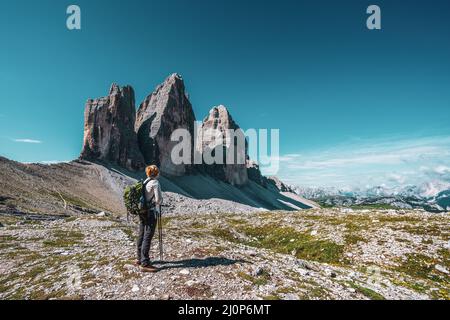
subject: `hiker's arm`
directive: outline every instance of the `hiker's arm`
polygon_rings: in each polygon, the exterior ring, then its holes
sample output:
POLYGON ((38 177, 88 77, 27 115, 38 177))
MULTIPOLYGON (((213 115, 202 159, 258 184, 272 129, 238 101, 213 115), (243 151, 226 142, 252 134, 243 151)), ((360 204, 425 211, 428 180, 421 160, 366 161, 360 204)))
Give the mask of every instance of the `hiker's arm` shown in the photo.
POLYGON ((155 185, 154 189, 155 201, 156 205, 161 205, 163 203, 163 199, 161 189, 159 182, 155 185))

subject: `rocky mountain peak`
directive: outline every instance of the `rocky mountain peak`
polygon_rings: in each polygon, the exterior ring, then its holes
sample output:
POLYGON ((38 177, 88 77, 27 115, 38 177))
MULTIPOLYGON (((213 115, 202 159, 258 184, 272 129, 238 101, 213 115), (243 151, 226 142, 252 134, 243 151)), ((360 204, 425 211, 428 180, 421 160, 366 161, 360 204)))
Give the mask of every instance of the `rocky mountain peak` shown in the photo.
POLYGON ((183 81, 183 77, 179 74, 178 73, 174 73, 172 74, 169 76, 168 76, 166 80, 176 80, 183 81))
POLYGON ((137 113, 135 128, 137 134, 139 146, 142 153, 147 164, 156 164, 160 166, 162 172, 169 175, 181 176, 191 171, 191 165, 175 165, 171 159, 171 152, 173 148, 177 143, 171 141, 170 137, 173 131, 177 129, 186 129, 190 132, 192 139, 191 144, 193 147, 194 128, 195 116, 191 104, 185 91, 185 87, 184 82, 181 76, 177 74, 172 74, 160 85, 141 103, 137 113))
MULTIPOLYGON (((109 95, 114 95, 119 94, 121 93, 121 89, 119 85, 115 83, 113 83, 110 88, 109 95)), ((128 86, 127 86, 127 88, 132 88, 128 86)))
POLYGON ((86 104, 85 109, 84 141, 80 159, 99 161, 108 163, 118 165, 131 170, 138 170, 143 168, 144 162, 138 147, 136 135, 134 131, 135 115, 135 100, 134 91, 131 86, 127 86, 120 88, 117 84, 113 84, 110 89, 110 92, 108 96, 96 99, 89 99, 86 104))
MULTIPOLYGON (((265 187, 267 184, 257 165, 248 162, 247 143, 244 139, 244 148, 239 149, 236 139, 230 140, 232 137, 227 136, 229 130, 234 130, 235 134, 244 134, 239 126, 234 120, 226 106, 220 105, 213 107, 203 121, 201 128, 204 132, 210 129, 218 129, 223 135, 224 160, 231 154, 229 151, 233 143, 235 147, 235 159, 234 163, 214 164, 173 164, 171 156, 172 150, 179 142, 171 142, 171 135, 177 129, 187 129, 191 136, 191 163, 193 163, 194 151, 194 135, 195 116, 185 88, 184 80, 181 75, 174 73, 169 76, 148 95, 140 105, 136 114, 135 107, 135 96, 133 88, 129 86, 121 87, 115 83, 111 85, 108 96, 96 99, 91 99, 86 103, 85 116, 84 145, 80 157, 81 159, 111 163, 133 170, 140 170, 147 164, 155 164, 159 166, 162 173, 168 176, 183 176, 200 171, 233 185, 241 186, 247 184, 249 179, 265 187)), ((196 146, 203 151, 211 147, 211 141, 205 140, 196 146)))
POLYGON ((230 141, 230 137, 227 136, 227 130, 231 130, 240 131, 242 135, 244 134, 240 128, 231 116, 227 108, 222 105, 211 108, 208 116, 204 120, 202 124, 203 136, 203 152, 208 152, 207 149, 216 148, 219 146, 214 144, 213 138, 206 134, 210 129, 219 130, 222 134, 224 140, 222 144, 224 153, 224 159, 227 159, 227 153, 231 147, 231 143, 233 143, 235 147, 234 153, 235 155, 235 160, 233 164, 228 163, 220 164, 204 165, 204 169, 207 173, 220 180, 223 180, 233 185, 241 186, 247 184, 248 180, 248 176, 245 161, 247 157, 247 151, 246 140, 240 151, 238 143, 230 141), (244 163, 238 163, 238 154, 243 155, 244 163))
POLYGON ((209 114, 204 120, 203 123, 205 127, 217 129, 224 131, 228 129, 236 130, 240 129, 231 116, 227 108, 223 105, 213 107, 210 111, 209 114))

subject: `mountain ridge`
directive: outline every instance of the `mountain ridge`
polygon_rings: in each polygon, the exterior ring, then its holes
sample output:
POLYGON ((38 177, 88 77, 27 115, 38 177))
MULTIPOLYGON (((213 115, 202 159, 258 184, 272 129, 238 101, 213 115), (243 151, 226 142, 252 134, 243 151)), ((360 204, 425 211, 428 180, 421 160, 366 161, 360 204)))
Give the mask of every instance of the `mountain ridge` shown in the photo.
POLYGON ((380 186, 365 189, 351 190, 345 190, 337 188, 292 187, 294 192, 308 199, 318 202, 325 206, 349 207, 360 206, 380 206, 391 207, 394 209, 423 209, 430 212, 446 212, 450 211, 450 205, 449 198, 450 190, 444 189, 439 189, 432 193, 429 192, 429 186, 426 184, 422 186, 411 185, 393 189, 380 186))
MULTIPOLYGON (((199 164, 194 164, 193 156, 196 151, 194 139, 194 124, 196 117, 186 91, 183 78, 179 74, 175 73, 168 77, 149 94, 140 104, 136 112, 134 105, 134 89, 130 86, 120 87, 116 84, 111 85, 109 97, 88 100, 85 109, 85 127, 83 147, 79 159, 121 166, 133 171, 142 170, 145 165, 155 164, 159 166, 162 174, 169 176, 181 176, 199 173, 204 173, 228 183, 239 186, 245 186, 253 176, 253 181, 265 187, 260 170, 253 160, 249 158, 246 145, 244 150, 237 149, 237 154, 242 153, 245 157, 245 164, 207 164, 203 161, 199 164), (171 135, 173 131, 180 128, 188 130, 191 136, 191 164, 174 164, 171 158, 171 152, 177 142, 171 141, 171 135), (134 132, 129 132, 132 125, 134 132), (99 150, 94 153, 90 150, 99 150)), ((211 109, 208 115, 203 120, 201 130, 205 132, 210 129, 219 129, 224 136, 226 130, 234 130, 244 134, 225 106, 219 105, 211 109)), ((210 141, 202 142, 201 147, 202 152, 208 151, 210 141)), ((229 148, 224 140, 222 144, 225 154, 229 148)), ((218 142, 213 148, 221 147, 218 142)))

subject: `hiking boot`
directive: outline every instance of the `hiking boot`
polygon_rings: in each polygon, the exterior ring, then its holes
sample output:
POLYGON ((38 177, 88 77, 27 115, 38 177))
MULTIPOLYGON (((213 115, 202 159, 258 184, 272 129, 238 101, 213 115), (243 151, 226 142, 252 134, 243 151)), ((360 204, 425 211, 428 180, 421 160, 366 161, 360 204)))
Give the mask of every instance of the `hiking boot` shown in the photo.
POLYGON ((151 265, 146 265, 148 266, 141 266, 141 271, 144 272, 153 273, 158 272, 158 269, 155 267, 151 265))

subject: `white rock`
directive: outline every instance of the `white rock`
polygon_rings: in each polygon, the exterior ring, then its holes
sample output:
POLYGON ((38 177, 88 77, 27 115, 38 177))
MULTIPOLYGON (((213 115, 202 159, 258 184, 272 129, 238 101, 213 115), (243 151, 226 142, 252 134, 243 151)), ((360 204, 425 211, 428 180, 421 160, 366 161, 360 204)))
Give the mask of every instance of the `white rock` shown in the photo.
POLYGON ((188 280, 190 281, 185 282, 185 285, 189 286, 193 286, 195 283, 196 282, 192 280, 188 280))
POLYGON ((449 271, 443 266, 439 265, 435 265, 435 269, 443 273, 448 274, 449 274, 449 271))
POLYGON ((445 246, 444 244, 444 246, 445 248, 450 250, 450 239, 445 246))
POLYGON ((317 233, 317 230, 313 230, 311 233, 311 236, 313 236, 317 235, 318 231, 317 233))
POLYGON ((180 274, 187 275, 191 274, 189 273, 191 272, 187 269, 184 269, 180 271, 180 274))
POLYGON ((283 300, 299 300, 299 299, 298 295, 290 293, 286 294, 285 294, 283 298, 283 300))
POLYGON ((253 256, 251 257, 255 257, 257 254, 257 252, 255 251, 248 251, 248 255, 253 256))
POLYGON ((133 286, 131 291, 134 292, 138 292, 140 290, 139 286, 135 285, 133 286))
POLYGON ((99 213, 95 216, 100 217, 105 217, 106 215, 106 213, 102 211, 102 212, 99 213))

